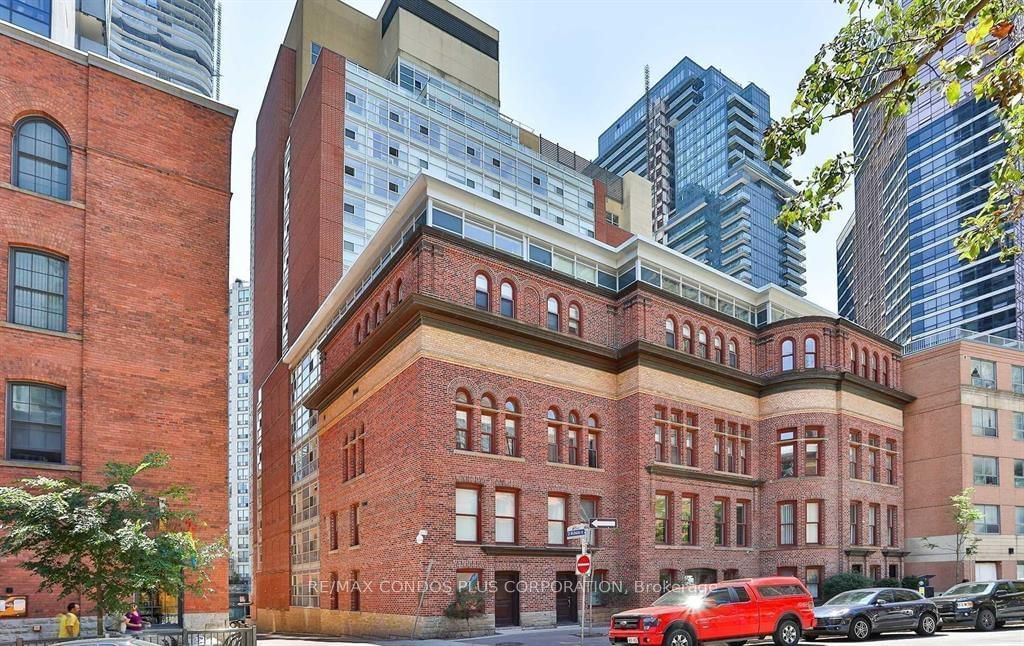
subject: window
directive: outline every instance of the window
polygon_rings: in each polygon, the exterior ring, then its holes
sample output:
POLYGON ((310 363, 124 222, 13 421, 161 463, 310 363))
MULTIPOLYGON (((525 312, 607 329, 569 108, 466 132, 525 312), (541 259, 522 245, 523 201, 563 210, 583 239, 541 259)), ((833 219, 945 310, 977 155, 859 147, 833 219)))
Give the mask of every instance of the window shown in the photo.
POLYGON ((779 439, 782 443, 778 445, 778 462, 779 466, 778 477, 796 477, 795 458, 795 431, 791 430, 786 430, 779 433, 779 439))
MULTIPOLYGON (((1024 507, 1015 507, 1015 523, 1016 525, 1015 532, 1017 536, 1024 536, 1024 507)), ((1018 574, 1018 578, 1024 578, 1024 575, 1018 574)))
POLYGON ((587 466, 593 468, 599 468, 598 455, 598 434, 594 432, 587 432, 587 466))
POLYGON ((850 545, 860 545, 860 532, 861 502, 851 502, 849 508, 849 518, 850 532, 849 541, 850 545))
POLYGON ((889 370, 889 362, 888 358, 883 357, 881 367, 881 376, 880 383, 886 386, 889 386, 889 379, 888 374, 889 370))
POLYGON ((515 317, 514 294, 514 289, 511 283, 503 281, 500 287, 500 314, 507 317, 515 317))
POLYGON ((670 494, 666 493, 656 493, 654 507, 655 527, 654 536, 656 544, 667 544, 669 541, 669 525, 670 501, 670 494))
POLYGON ((813 337, 806 337, 804 343, 804 367, 809 369, 817 367, 816 339, 813 337))
POLYGON ((691 496, 684 496, 680 498, 680 511, 679 515, 680 527, 680 543, 687 545, 691 545, 696 544, 697 537, 696 532, 697 527, 695 514, 696 510, 696 499, 691 496))
POLYGON ((670 348, 676 349, 676 334, 675 321, 671 318, 667 318, 665 321, 665 345, 670 348))
POLYGON ((866 378, 868 375, 868 365, 869 361, 868 358, 869 354, 867 349, 863 348, 861 352, 860 375, 866 378))
POLYGON ((848 448, 848 474, 850 478, 857 479, 859 475, 860 441, 860 436, 858 432, 854 431, 850 433, 850 444, 848 448))
POLYGON ((655 449, 654 460, 657 462, 661 462, 665 461, 664 444, 664 436, 665 430, 662 425, 655 425, 655 449))
POLYGON ((580 309, 578 305, 574 304, 570 304, 568 310, 568 329, 569 333, 577 336, 581 335, 580 309))
POLYGON ((998 534, 1000 531, 1000 514, 999 505, 975 505, 976 509, 981 516, 975 523, 975 532, 979 534, 998 534))
POLYGON ((48 330, 62 332, 66 331, 67 261, 42 252, 16 248, 11 248, 10 271, 10 287, 9 316, 12 323, 48 330))
POLYGON ((70 166, 70 150, 67 138, 53 123, 39 117, 31 117, 23 120, 16 126, 14 139, 12 183, 19 187, 32 192, 63 200, 70 200, 69 170, 70 166))
POLYGON ((352 590, 350 594, 350 610, 354 612, 359 612, 360 610, 361 585, 359 581, 359 570, 353 570, 351 576, 352 581, 351 588, 352 590))
POLYGON ((482 574, 480 570, 470 570, 456 570, 456 590, 461 591, 481 591, 480 579, 482 574))
POLYGON ((595 570, 593 574, 589 602, 594 607, 600 607, 606 605, 605 593, 611 589, 608 582, 608 570, 595 570))
POLYGON ((781 345, 781 367, 782 371, 789 371, 794 369, 794 343, 792 339, 784 339, 781 345))
POLYGON ((571 428, 568 432, 568 439, 567 460, 570 465, 579 465, 579 431, 571 428))
POLYGON ((518 410, 517 404, 514 401, 510 400, 505 403, 505 417, 504 422, 506 451, 506 455, 513 457, 518 456, 518 429, 519 425, 518 410))
MULTIPOLYGON (((480 451, 487 453, 494 453, 493 435, 494 417, 493 413, 482 411, 480 415, 480 451)), ((481 408, 493 409, 493 403, 489 398, 485 397, 481 399, 481 408)))
POLYGON ((873 353, 870 358, 870 371, 871 377, 873 381, 878 382, 879 380, 878 366, 879 362, 877 353, 873 353))
POLYGON ((559 453, 559 429, 557 426, 549 425, 547 429, 548 449, 548 454, 547 458, 548 462, 556 463, 560 462, 559 453))
POLYGON ((64 460, 65 393, 63 389, 38 384, 10 383, 8 387, 7 408, 8 430, 8 459, 61 464, 64 460))
POLYGON ((815 476, 820 475, 820 443, 807 441, 804 446, 804 452, 805 456, 804 465, 804 476, 815 476))
POLYGON ((461 486, 456 488, 456 542, 470 542, 474 543, 479 541, 479 498, 480 491, 478 487, 461 486))
POLYGON ((996 389, 996 375, 995 364, 993 361, 971 358, 971 385, 978 387, 988 389, 996 389))
MULTIPOLYGON (((870 578, 875 581, 878 581, 881 577, 881 565, 877 564, 872 564, 870 567, 870 578)), ((879 594, 875 599, 881 600, 888 603, 893 601, 893 593, 888 591, 879 594)))
POLYGON ((708 353, 707 332, 702 329, 698 333, 698 356, 705 359, 708 357, 708 353))
POLYGON ((875 546, 879 544, 879 533, 878 529, 879 515, 879 505, 875 504, 868 505, 867 521, 866 526, 869 545, 875 546))
POLYGON ((1014 486, 1020 488, 1024 488, 1024 459, 1015 459, 1013 464, 1014 486))
POLYGON ((979 407, 972 407, 972 432, 974 436, 991 437, 998 437, 997 413, 995 409, 979 407))
POLYGON ((495 494, 495 543, 517 543, 517 514, 518 508, 517 493, 513 491, 497 490, 495 494))
POLYGON ((1014 419, 1013 440, 1024 441, 1024 413, 1018 412, 1014 412, 1014 419))
POLYGON ((360 545, 360 533, 361 507, 360 503, 353 503, 350 508, 350 519, 351 533, 350 546, 356 546, 360 545))
POLYGON ((469 418, 471 413, 469 397, 465 392, 460 390, 456 395, 455 428, 455 448, 461 450, 470 450, 470 427, 469 418))
POLYGON ((887 506, 887 518, 888 546, 893 547, 898 546, 898 529, 899 523, 898 508, 894 506, 887 506))
POLYGON ((565 531, 566 519, 566 497, 558 495, 548 495, 548 505, 547 526, 548 532, 547 543, 553 545, 564 545, 566 541, 565 531))
POLYGON ((559 308, 559 301, 554 297, 549 297, 547 300, 547 320, 546 320, 548 329, 555 331, 560 331, 559 308))
POLYGON ((795 545, 795 503, 791 502, 783 502, 778 504, 778 539, 779 545, 795 545))
POLYGON ((733 368, 738 368, 738 361, 737 346, 735 341, 730 340, 728 344, 728 365, 733 368))
POLYGON ((973 480, 975 485, 999 485, 998 458, 994 457, 978 456, 973 456, 973 480))
POLYGON ((872 448, 868 450, 867 479, 872 482, 879 482, 879 468, 878 470, 879 452, 877 449, 872 448))
POLYGON ((715 526, 715 531, 714 544, 717 546, 723 546, 727 545, 727 501, 723 499, 715 499, 713 502, 713 514, 715 526))
POLYGON ((885 483, 891 485, 896 485, 896 441, 891 439, 886 441, 886 452, 884 456, 885 464, 885 483))
POLYGON ((805 543, 810 544, 821 544, 820 527, 821 501, 807 501, 805 507, 805 543))
POLYGON ((692 353, 692 332, 691 328, 689 324, 684 324, 682 328, 683 347, 681 348, 688 353, 692 353))
POLYGON ((717 363, 723 363, 723 338, 719 335, 715 335, 713 342, 713 360, 717 363))
POLYGON ((750 529, 749 526, 749 503, 746 501, 737 501, 735 505, 735 519, 736 523, 735 530, 736 547, 745 547, 749 546, 750 529))
POLYGON ((1024 393, 1024 366, 1012 366, 1012 388, 1015 393, 1024 393))
POLYGON ((475 280, 475 306, 479 309, 486 311, 490 310, 489 291, 489 279, 483 274, 477 274, 475 280))
POLYGON ((823 568, 820 566, 809 566, 805 568, 805 583, 808 590, 813 598, 820 598, 820 587, 823 575, 823 568))

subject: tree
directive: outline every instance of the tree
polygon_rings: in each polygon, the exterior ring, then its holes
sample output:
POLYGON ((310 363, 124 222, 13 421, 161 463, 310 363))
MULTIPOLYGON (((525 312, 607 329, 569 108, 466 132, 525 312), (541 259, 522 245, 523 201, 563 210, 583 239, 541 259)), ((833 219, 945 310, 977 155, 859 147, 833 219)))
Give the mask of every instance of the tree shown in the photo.
MULTIPOLYGON (((949 497, 950 508, 955 530, 953 551, 955 558, 955 567, 956 579, 960 580, 964 578, 963 564, 967 557, 974 555, 977 550, 977 545, 980 539, 974 534, 975 523, 983 517, 972 502, 974 488, 967 488, 959 493, 949 497)), ((927 536, 922 539, 924 546, 931 550, 941 549, 940 545, 930 541, 927 536)))
MULTIPOLYGON (((850 20, 833 39, 822 46, 800 81, 790 114, 769 126, 762 144, 766 158, 785 165, 806 150, 807 137, 818 133, 823 123, 867 110, 880 110, 887 129, 893 120, 907 115, 914 102, 928 89, 942 90, 950 106, 959 103, 965 87, 972 87, 974 100, 993 102, 1003 129, 992 139, 1005 145, 1005 156, 994 166, 988 199, 979 212, 967 218, 955 243, 962 259, 973 260, 997 245, 1004 262, 1022 251, 1014 236, 1014 226, 1024 214, 1024 177, 1020 163, 1024 156, 1024 51, 1020 31, 1013 23, 1024 15, 1024 0, 835 0, 848 8, 850 20), (965 48, 954 47, 962 39, 965 48)), ((844 151, 818 165, 805 181, 797 181, 798 193, 785 204, 777 221, 783 226, 800 225, 815 232, 840 206, 839 198, 864 160, 844 151)))
POLYGON ((21 481, 21 486, 0 487, 0 556, 17 557, 20 566, 40 578, 40 591, 58 590, 64 596, 79 595, 96 604, 98 635, 103 636, 105 614, 125 610, 126 602, 135 592, 159 589, 172 594, 187 590, 201 594, 209 579, 206 569, 226 552, 223 540, 203 545, 191 534, 196 522, 194 513, 184 508, 189 499, 184 487, 172 487, 156 492, 139 491, 131 483, 141 473, 168 465, 168 456, 153 452, 136 465, 108 464, 102 486, 36 476, 21 481))

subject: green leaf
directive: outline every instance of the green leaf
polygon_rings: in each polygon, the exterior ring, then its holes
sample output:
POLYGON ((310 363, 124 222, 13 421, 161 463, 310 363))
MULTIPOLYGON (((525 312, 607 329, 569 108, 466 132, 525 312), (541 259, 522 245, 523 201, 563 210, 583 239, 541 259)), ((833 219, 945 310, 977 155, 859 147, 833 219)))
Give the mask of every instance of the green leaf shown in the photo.
POLYGON ((951 106, 956 105, 960 98, 962 90, 961 83, 955 80, 947 84, 945 92, 946 99, 951 106))

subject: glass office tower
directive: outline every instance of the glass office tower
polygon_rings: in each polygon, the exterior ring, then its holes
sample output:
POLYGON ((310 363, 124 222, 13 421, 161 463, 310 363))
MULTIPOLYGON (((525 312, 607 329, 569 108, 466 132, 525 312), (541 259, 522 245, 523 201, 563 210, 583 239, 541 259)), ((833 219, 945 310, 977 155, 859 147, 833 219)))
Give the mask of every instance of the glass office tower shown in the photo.
POLYGON ((632 171, 649 178, 654 185, 654 235, 658 241, 757 287, 773 282, 803 296, 805 249, 799 230, 782 230, 774 222, 785 199, 794 193, 785 168, 764 162, 760 138, 770 122, 769 96, 753 83, 743 87, 712 67, 704 68, 685 57, 600 136, 596 163, 620 175, 632 171), (653 108, 650 121, 647 117, 648 100, 653 108))
MULTIPOLYGON (((996 248, 974 262, 961 261, 953 245, 965 218, 977 212, 987 199, 993 165, 1004 156, 1005 145, 990 141, 1000 126, 993 104, 975 102, 969 91, 956 106, 949 106, 943 92, 929 89, 912 107, 908 117, 883 128, 884 120, 877 110, 866 110, 856 116, 854 124, 855 150, 864 161, 855 181, 857 218, 840 241, 837 258, 842 282, 845 265, 848 269, 848 297, 840 299, 840 313, 901 344, 940 334, 954 334, 958 329, 1016 339, 1015 271, 1013 263, 1001 263, 996 248)), ((955 55, 964 45, 962 40, 952 43, 944 56, 955 55)), ((926 84, 933 72, 925 68, 921 73, 926 84)))

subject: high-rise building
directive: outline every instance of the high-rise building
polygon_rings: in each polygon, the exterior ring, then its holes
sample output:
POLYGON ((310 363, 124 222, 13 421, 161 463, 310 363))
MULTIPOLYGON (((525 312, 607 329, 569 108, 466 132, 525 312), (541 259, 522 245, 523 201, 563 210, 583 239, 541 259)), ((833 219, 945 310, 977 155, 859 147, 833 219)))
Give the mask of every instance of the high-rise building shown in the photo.
MULTIPOLYGON (((579 617, 579 597, 568 583, 575 551, 563 530, 575 520, 599 514, 620 517, 622 530, 597 535, 605 581, 673 583, 689 575, 702 582, 764 573, 800 575, 819 595, 824 577, 844 569, 901 573, 898 546, 882 542, 884 523, 901 524, 902 490, 870 457, 899 454, 902 407, 898 348, 775 285, 753 286, 652 240, 652 185, 633 171, 615 175, 502 117, 498 110, 498 32, 446 0, 387 0, 375 19, 335 0, 299 0, 270 78, 260 113, 253 167, 253 595, 257 625, 283 631, 418 637, 490 632, 502 625, 545 626, 579 617), (457 588, 486 583, 486 613, 469 621, 444 617, 457 588), (852 470, 831 468, 823 450, 849 440, 854 429, 863 452, 852 470), (543 585, 562 588, 560 594, 517 594, 543 585), (844 361, 852 347, 864 363, 844 361)), ((598 621, 614 604, 595 594, 598 621)))
POLYGON ((936 575, 931 584, 941 591, 963 580, 986 581, 1002 578, 1024 579, 1024 409, 1021 404, 1024 387, 1024 343, 999 337, 978 334, 969 330, 943 331, 923 339, 919 349, 905 356, 903 363, 903 389, 917 398, 905 410, 905 477, 916 485, 905 490, 907 566, 909 573, 936 575), (949 498, 968 488, 973 489, 972 501, 980 515, 972 529, 978 541, 969 555, 962 545, 959 567, 957 561, 957 537, 949 498))
POLYGON ((794 193, 788 172, 777 164, 765 163, 761 146, 762 134, 770 123, 769 96, 755 84, 741 86, 714 67, 703 68, 686 57, 599 136, 597 164, 619 174, 631 171, 650 179, 654 186, 654 235, 658 241, 756 287, 774 283, 802 296, 805 292, 804 244, 796 228, 785 230, 774 224, 784 200, 794 193))
MULTIPOLYGON (((0 26, 0 87, 15 88, 0 105, 0 236, 0 430, 0 483, 38 475, 101 484, 108 462, 135 463, 152 450, 169 454, 171 466, 145 477, 148 486, 184 485, 190 489, 196 536, 205 542, 220 540, 227 531, 227 392, 227 271, 231 137, 236 110, 111 61, 68 48, 3 22, 0 26)), ((87 600, 38 590, 38 580, 7 558, 0 565, 5 595, 27 598, 22 617, 10 603, 2 621, 5 638, 51 638, 57 632, 53 617, 71 601, 82 602, 84 623, 95 630, 95 610, 87 600)), ((227 564, 223 559, 212 567, 206 595, 176 594, 160 590, 139 590, 136 600, 151 623, 224 627, 228 611, 227 564)))
MULTIPOLYGON (((855 178, 856 219, 841 240, 838 257, 840 280, 846 271, 849 294, 840 304, 840 314, 886 337, 903 344, 937 333, 961 329, 1011 338, 1016 338, 1015 269, 1013 263, 1001 263, 996 248, 971 263, 961 260, 953 244, 965 218, 977 212, 988 196, 992 167, 1003 155, 1004 145, 990 140, 1000 127, 994 105, 976 102, 970 92, 954 106, 950 106, 943 92, 932 85, 934 71, 924 66, 920 72, 924 94, 913 104, 906 118, 889 121, 874 107, 861 111, 854 118, 854 150, 863 162, 855 178)), ((961 36, 947 47, 943 57, 953 56, 966 46, 961 36)))
POLYGON ((54 0, 0 0, 0 19, 54 40, 63 45, 104 56, 167 81, 207 96, 217 96, 219 84, 220 9, 215 0, 54 0))
POLYGON ((228 387, 228 427, 229 431, 228 460, 229 490, 229 546, 231 554, 231 570, 229 574, 230 612, 232 620, 245 616, 245 606, 239 604, 248 602, 250 595, 251 569, 250 549, 251 451, 250 439, 251 427, 250 411, 251 405, 251 343, 252 297, 249 282, 236 279, 230 287, 229 302, 228 387))

